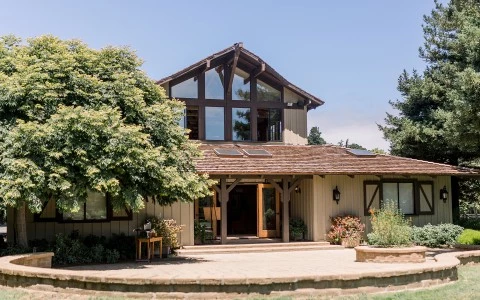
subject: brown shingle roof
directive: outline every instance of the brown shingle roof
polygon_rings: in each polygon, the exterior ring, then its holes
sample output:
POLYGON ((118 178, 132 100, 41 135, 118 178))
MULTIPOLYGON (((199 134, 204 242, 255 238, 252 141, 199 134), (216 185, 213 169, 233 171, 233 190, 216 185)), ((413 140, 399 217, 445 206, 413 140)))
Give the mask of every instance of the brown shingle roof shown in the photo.
POLYGON ((260 64, 265 63, 266 67, 266 72, 271 74, 272 76, 276 78, 287 88, 304 97, 312 102, 308 107, 311 108, 316 108, 316 107, 324 104, 324 101, 317 97, 307 92, 295 85, 291 83, 282 76, 273 68, 269 65, 263 61, 260 57, 244 48, 242 43, 237 43, 233 45, 209 56, 171 75, 161 79, 157 81, 157 84, 161 85, 172 80, 181 76, 195 69, 203 66, 208 60, 212 60, 217 59, 221 57, 230 53, 234 52, 236 47, 240 47, 240 53, 250 58, 254 62, 260 64))
POLYGON ((197 161, 197 172, 213 175, 299 175, 376 175, 443 175, 480 176, 480 170, 469 169, 436 163, 388 155, 378 155, 374 157, 359 157, 348 153, 346 148, 335 146, 304 146, 282 145, 228 144, 201 144, 200 148, 205 156, 197 161), (249 157, 245 155, 241 157, 220 157, 213 151, 217 148, 256 149, 264 149, 271 153, 272 157, 249 157))

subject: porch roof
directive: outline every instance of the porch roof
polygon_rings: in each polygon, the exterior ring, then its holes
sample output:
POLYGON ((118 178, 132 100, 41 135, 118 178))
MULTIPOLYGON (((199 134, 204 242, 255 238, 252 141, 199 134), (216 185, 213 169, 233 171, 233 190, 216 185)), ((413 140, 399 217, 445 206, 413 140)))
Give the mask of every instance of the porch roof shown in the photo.
POLYGON ((197 172, 202 173, 207 173, 211 175, 343 175, 432 175, 480 176, 480 170, 460 167, 407 158, 388 155, 364 156, 358 156, 348 153, 347 148, 329 145, 322 146, 302 145, 276 145, 228 143, 212 144, 202 144, 198 147, 203 151, 203 158, 197 160, 197 172), (269 152, 272 156, 255 157, 249 156, 242 149, 261 149, 269 152), (214 149, 238 149, 242 155, 236 156, 219 156, 214 149))

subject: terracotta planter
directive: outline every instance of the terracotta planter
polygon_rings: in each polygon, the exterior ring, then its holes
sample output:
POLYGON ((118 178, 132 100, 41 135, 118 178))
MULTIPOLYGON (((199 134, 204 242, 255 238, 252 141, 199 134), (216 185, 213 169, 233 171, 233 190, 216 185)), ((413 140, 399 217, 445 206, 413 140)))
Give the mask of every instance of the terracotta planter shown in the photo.
POLYGON ((421 246, 397 248, 385 248, 366 246, 359 246, 355 247, 356 255, 356 261, 359 262, 391 263, 420 263, 425 262, 425 253, 428 248, 421 246))

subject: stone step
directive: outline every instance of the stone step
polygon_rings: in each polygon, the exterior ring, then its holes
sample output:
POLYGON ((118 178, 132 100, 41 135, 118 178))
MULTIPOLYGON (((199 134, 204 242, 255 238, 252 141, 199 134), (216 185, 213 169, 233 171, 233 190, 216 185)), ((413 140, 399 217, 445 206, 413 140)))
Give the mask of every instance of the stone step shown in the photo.
POLYGON ((212 244, 189 246, 185 246, 182 248, 186 250, 207 249, 225 249, 234 248, 238 249, 255 247, 259 248, 280 247, 286 247, 309 246, 329 246, 331 243, 323 241, 317 242, 291 242, 287 243, 279 242, 260 242, 256 241, 252 242, 239 243, 235 242, 227 244, 212 244))
POLYGON ((327 250, 331 250, 344 249, 344 247, 337 245, 303 245, 277 246, 272 246, 268 247, 256 245, 251 244, 250 247, 246 247, 243 245, 227 245, 230 246, 243 246, 238 248, 234 247, 210 248, 205 248, 205 250, 202 246, 192 249, 182 249, 176 250, 177 255, 182 257, 191 256, 214 254, 222 254, 245 253, 253 253, 276 252, 283 252, 304 251, 327 250))

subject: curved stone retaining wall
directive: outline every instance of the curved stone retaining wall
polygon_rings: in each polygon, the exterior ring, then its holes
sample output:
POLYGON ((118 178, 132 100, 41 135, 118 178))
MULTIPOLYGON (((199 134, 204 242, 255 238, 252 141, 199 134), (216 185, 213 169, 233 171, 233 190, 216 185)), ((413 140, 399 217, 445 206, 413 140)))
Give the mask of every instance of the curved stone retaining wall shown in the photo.
POLYGON ((264 278, 260 279, 220 279, 198 280, 194 278, 190 279, 171 279, 167 280, 155 278, 123 278, 120 273, 117 277, 104 277, 93 272, 88 275, 82 275, 73 270, 59 269, 42 269, 13 263, 26 262, 28 255, 4 257, 0 258, 0 284, 14 287, 19 286, 25 287, 40 284, 63 288, 74 288, 99 291, 173 293, 182 293, 186 294, 197 293, 223 293, 236 296, 249 293, 266 294, 272 294, 295 291, 295 295, 301 295, 301 291, 325 295, 334 295, 363 292, 391 291, 407 287, 425 287, 457 280, 457 266, 461 263, 480 261, 480 251, 471 251, 440 254, 435 257, 437 261, 434 266, 430 265, 420 268, 418 264, 412 264, 413 268, 408 270, 385 272, 375 272, 356 274, 341 274, 317 276, 264 278))
POLYGON ((359 262, 389 263, 420 263, 425 262, 425 254, 428 248, 421 246, 398 248, 385 248, 366 246, 359 246, 355 247, 356 255, 356 261, 359 262))

